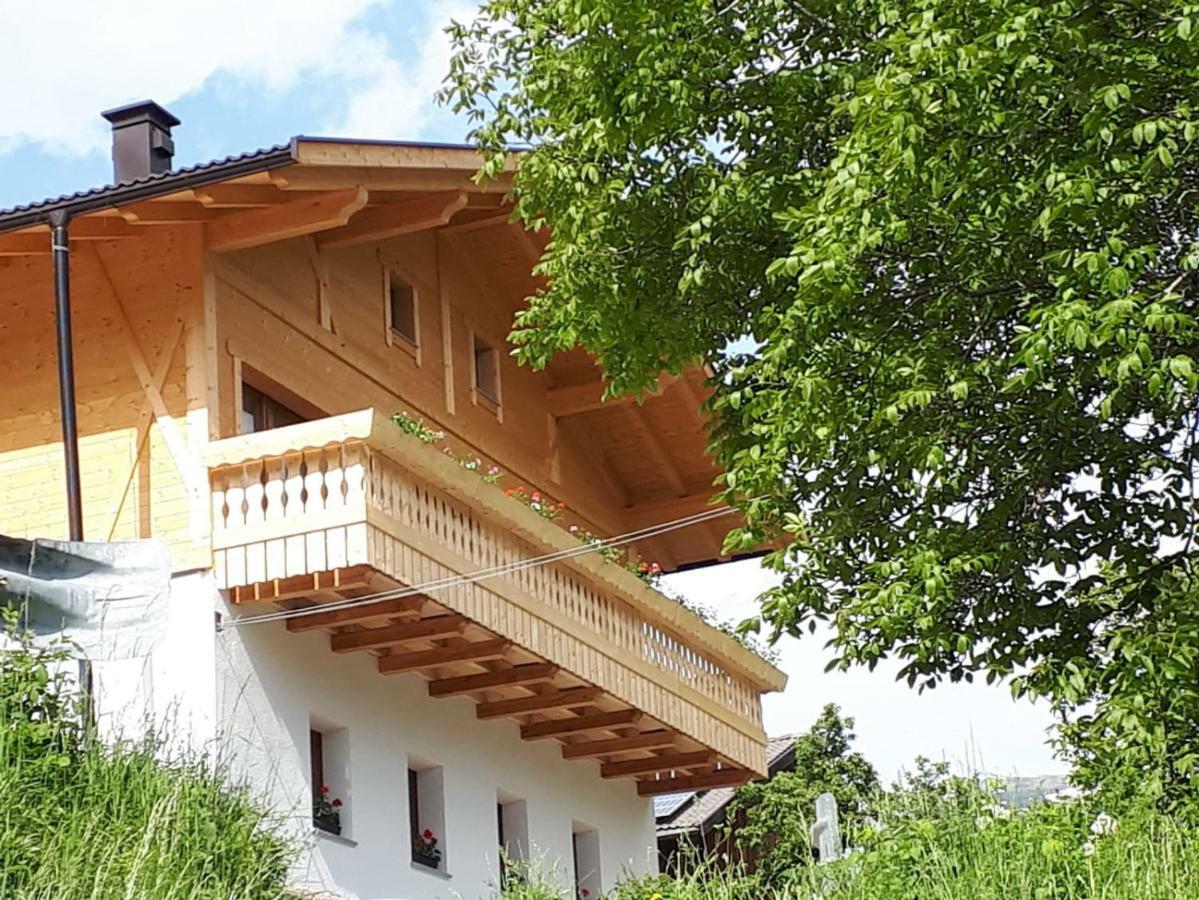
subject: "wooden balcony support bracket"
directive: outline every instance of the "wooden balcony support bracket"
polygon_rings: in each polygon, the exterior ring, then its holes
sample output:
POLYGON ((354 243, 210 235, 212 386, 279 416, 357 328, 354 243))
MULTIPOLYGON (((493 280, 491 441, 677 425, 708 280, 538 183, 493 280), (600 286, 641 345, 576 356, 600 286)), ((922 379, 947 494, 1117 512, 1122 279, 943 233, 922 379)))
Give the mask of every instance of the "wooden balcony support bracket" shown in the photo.
MULTIPOLYGON (((230 598, 234 604, 253 602, 274 602, 303 597, 323 591, 365 588, 371 586, 373 570, 364 564, 326 571, 274 579, 243 586, 230 588, 230 598)), ((295 621, 306 621, 306 618, 295 621)))
POLYGON ((659 779, 648 779, 638 783, 638 794, 643 797, 664 794, 704 790, 721 787, 731 787, 743 785, 753 779, 753 773, 746 769, 736 768, 727 768, 699 774, 678 776, 659 779))
POLYGON ((595 731, 607 731, 617 728, 635 725, 645 716, 640 710, 626 709, 612 712, 589 714, 528 724, 521 728, 521 737, 526 740, 566 737, 570 735, 595 731))
POLYGON ((548 681, 555 677, 560 670, 557 665, 549 663, 532 663, 514 666, 508 669, 474 675, 466 675, 429 682, 428 689, 430 697, 447 697, 458 696, 488 689, 513 686, 519 686, 548 681))
POLYGON ((513 647, 512 642, 504 639, 495 639, 424 651, 409 652, 379 657, 378 667, 380 674, 395 674, 433 668, 451 663, 464 662, 480 662, 501 658, 513 647))
POLYGON ((238 250, 327 230, 345 225, 351 217, 366 205, 368 198, 367 189, 359 187, 324 192, 268 207, 231 213, 210 222, 204 227, 208 249, 218 253, 238 250))
POLYGON ((462 191, 432 193, 407 200, 376 207, 359 212, 347 225, 319 235, 317 241, 320 247, 348 246, 371 241, 378 241, 447 224, 455 213, 467 206, 468 194, 462 191))
POLYGON ((432 640, 458 635, 467 627, 468 620, 460 615, 453 614, 439 616, 383 627, 347 632, 335 635, 331 639, 332 650, 337 653, 379 649, 418 640, 432 640))
POLYGON ((419 616, 420 610, 427 600, 422 596, 411 596, 355 605, 324 612, 316 612, 287 620, 288 631, 296 633, 344 626, 377 620, 419 616))
POLYGON ((663 772, 674 772, 696 768, 710 766, 714 759, 714 753, 708 749, 703 751, 665 754, 638 759, 605 763, 601 767, 601 777, 611 778, 647 775, 663 772))
POLYGON ((563 745, 562 755, 565 760, 572 760, 603 757, 621 753, 642 750, 653 750, 674 747, 679 737, 677 732, 669 730, 658 730, 615 739, 606 739, 580 742, 563 745))
POLYGON ((599 688, 590 686, 550 691, 529 697, 481 703, 476 707, 476 715, 478 719, 485 720, 546 711, 556 709, 569 709, 590 704, 600 697, 602 692, 599 688))

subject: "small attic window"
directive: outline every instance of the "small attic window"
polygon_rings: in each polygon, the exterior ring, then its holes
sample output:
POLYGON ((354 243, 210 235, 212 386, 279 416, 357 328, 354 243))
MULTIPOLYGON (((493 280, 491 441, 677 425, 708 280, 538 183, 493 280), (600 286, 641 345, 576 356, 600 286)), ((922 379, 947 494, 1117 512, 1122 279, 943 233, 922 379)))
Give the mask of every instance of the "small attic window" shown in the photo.
POLYGON ((394 343, 393 338, 397 337, 414 349, 418 345, 417 294, 415 288, 397 273, 388 271, 386 285, 387 301, 386 308, 389 343, 394 343))
POLYGON ((490 344, 476 334, 473 338, 473 386, 477 395, 498 407, 500 403, 500 389, 499 356, 498 351, 490 344))

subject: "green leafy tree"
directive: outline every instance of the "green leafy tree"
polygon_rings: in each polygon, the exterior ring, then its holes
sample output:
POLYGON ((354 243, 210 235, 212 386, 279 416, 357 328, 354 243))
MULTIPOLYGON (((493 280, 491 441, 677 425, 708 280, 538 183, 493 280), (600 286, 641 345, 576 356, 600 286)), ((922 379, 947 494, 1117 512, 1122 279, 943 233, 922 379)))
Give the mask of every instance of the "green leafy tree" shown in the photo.
POLYGON ((729 537, 729 551, 786 536, 766 561, 785 577, 763 600, 762 619, 778 635, 831 619, 838 665, 901 656, 907 680, 923 687, 984 672, 989 680, 1037 668, 1048 685, 1074 665, 1120 664, 1105 642, 1110 627, 1160 616, 1178 597, 1167 582, 1189 576, 1196 558, 1193 477, 1199 428, 1196 121, 1199 7, 1177 0, 1120 3, 965 0, 486 0, 476 22, 452 28, 456 51, 444 97, 470 116, 494 174, 510 141, 532 145, 515 179, 519 214, 529 226, 553 231, 539 271, 549 279, 519 318, 514 337, 521 359, 540 366, 557 350, 582 345, 597 355, 617 393, 645 390, 659 373, 702 359, 715 367, 714 450, 726 470, 720 490, 747 513, 749 525, 729 537), (726 351, 748 337, 754 352, 726 351))
POLYGON ((729 821, 736 823, 734 839, 739 848, 754 852, 757 873, 767 882, 773 882, 787 870, 813 860, 808 836, 817 796, 828 791, 836 797, 843 834, 852 835, 866 815, 881 786, 874 768, 859 752, 850 749, 855 739, 853 718, 841 715, 839 707, 828 703, 810 730, 795 740, 795 764, 792 770, 779 772, 769 780, 750 783, 739 788, 729 810, 729 821))

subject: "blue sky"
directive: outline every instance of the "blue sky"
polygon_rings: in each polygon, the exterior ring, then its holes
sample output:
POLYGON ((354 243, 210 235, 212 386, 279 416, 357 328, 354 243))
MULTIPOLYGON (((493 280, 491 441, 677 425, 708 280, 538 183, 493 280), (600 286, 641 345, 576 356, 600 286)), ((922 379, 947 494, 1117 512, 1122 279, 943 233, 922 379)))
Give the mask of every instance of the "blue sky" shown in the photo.
MULTIPOLYGON (((448 42, 442 30, 452 17, 466 19, 475 5, 469 0, 176 0, 63 0, 30 4, 0 3, 0 73, 7 90, 0 92, 0 208, 107 183, 111 173, 108 127, 99 111, 149 97, 172 110, 184 123, 175 130, 176 163, 185 165, 279 143, 297 134, 445 141, 462 141, 467 127, 431 100, 448 66, 448 42)), ((782 664, 791 679, 787 692, 766 702, 766 725, 772 733, 805 730, 826 702, 836 702, 857 719, 862 748, 888 779, 918 753, 999 772, 1029 775, 1062 771, 1043 741, 1050 714, 1043 708, 1012 701, 1005 686, 961 685, 919 695, 893 680, 896 664, 874 672, 824 673, 823 637, 804 640, 784 642, 782 664)), ((751 561, 671 577, 672 586, 730 619, 745 617, 771 578, 751 561)))
POLYGON ((149 97, 169 108, 184 123, 175 130, 176 164, 185 165, 280 143, 297 134, 461 141, 467 127, 431 99, 447 69, 448 41, 441 31, 451 18, 466 19, 474 6, 467 0, 248 0, 160 3, 147 0, 68 0, 59 4, 0 4, 0 70, 7 69, 6 84, 20 87, 0 94, 0 208, 109 182, 108 128, 99 111, 149 97), (47 36, 56 35, 56 65, 46 64, 47 36))

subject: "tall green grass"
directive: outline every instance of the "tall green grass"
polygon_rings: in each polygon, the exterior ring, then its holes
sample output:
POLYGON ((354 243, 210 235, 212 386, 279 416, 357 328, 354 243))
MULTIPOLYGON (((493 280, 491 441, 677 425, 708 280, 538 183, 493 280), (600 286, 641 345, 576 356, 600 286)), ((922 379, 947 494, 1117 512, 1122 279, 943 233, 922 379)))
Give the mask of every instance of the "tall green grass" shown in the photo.
POLYGON ((271 900, 282 897, 291 852, 246 792, 229 789, 221 775, 203 761, 164 761, 160 749, 151 743, 106 747, 93 738, 64 678, 57 674, 64 654, 37 650, 27 645, 16 651, 0 651, 0 896, 6 900, 143 900, 271 900))

